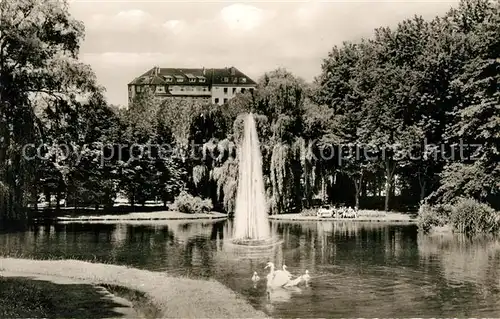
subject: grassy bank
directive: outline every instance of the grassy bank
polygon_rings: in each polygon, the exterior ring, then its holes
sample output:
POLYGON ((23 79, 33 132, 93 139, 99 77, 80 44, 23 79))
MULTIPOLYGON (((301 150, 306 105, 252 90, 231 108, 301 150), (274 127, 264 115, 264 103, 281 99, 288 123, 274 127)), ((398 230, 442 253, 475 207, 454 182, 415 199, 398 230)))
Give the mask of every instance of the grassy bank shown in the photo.
POLYGON ((73 260, 37 260, 6 258, 0 258, 0 270, 28 274, 38 274, 70 278, 82 280, 89 284, 120 286, 143 293, 161 310, 161 317, 190 318, 262 318, 267 317, 264 313, 255 309, 232 291, 216 281, 205 281, 170 277, 166 273, 154 272, 121 266, 92 263, 73 260))
POLYGON ((19 277, 14 274, 10 274, 6 277, 4 272, 4 277, 0 277, 0 318, 97 318, 142 317, 133 309, 129 303, 109 293, 101 287, 72 281, 58 282, 52 282, 50 278, 29 278, 19 277))
POLYGON ((298 214, 288 214, 274 215, 270 216, 270 219, 279 220, 295 220, 299 221, 302 220, 306 221, 316 220, 339 221, 355 221, 378 222, 416 222, 416 217, 412 214, 406 214, 395 212, 389 212, 369 210, 358 210, 356 218, 326 218, 322 217, 320 218, 316 216, 316 210, 311 210, 298 214))

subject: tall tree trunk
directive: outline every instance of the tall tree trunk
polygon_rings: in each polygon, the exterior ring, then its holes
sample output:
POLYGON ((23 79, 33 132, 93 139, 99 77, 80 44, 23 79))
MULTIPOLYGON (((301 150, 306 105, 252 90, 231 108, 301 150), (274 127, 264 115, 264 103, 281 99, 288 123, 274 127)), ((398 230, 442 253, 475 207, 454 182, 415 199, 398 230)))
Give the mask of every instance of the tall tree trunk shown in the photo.
POLYGON ((390 158, 387 158, 385 162, 386 174, 385 196, 385 211, 388 212, 390 208, 390 200, 391 194, 393 190, 393 185, 394 173, 396 165, 392 161, 390 158))
POLYGON ((391 185, 389 181, 386 182, 385 193, 385 204, 384 208, 387 213, 389 210, 389 205, 391 189, 391 185))
POLYGON ((357 211, 359 208, 359 204, 361 191, 362 187, 364 170, 361 170, 360 175, 354 178, 355 192, 355 207, 357 211))
POLYGON ((419 168, 418 176, 418 180, 420 188, 420 201, 422 201, 425 199, 427 182, 426 179, 427 167, 422 173, 420 169, 419 168))
POLYGON ((60 210, 61 191, 60 189, 61 187, 62 186, 58 185, 56 196, 56 211, 59 212, 60 210))
POLYGON ((420 201, 423 201, 425 199, 426 193, 426 181, 424 180, 420 182, 420 180, 419 179, 420 189, 420 201))

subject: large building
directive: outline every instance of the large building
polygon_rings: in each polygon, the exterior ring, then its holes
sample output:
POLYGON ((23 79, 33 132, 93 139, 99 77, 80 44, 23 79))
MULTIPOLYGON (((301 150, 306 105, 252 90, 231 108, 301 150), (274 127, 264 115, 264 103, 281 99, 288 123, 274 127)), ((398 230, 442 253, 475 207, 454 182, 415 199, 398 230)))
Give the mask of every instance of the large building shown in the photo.
POLYGON ((253 92, 256 86, 256 82, 234 67, 218 68, 166 68, 154 67, 128 84, 128 96, 130 105, 136 95, 139 94, 148 88, 153 90, 156 97, 168 99, 169 98, 192 98, 210 100, 212 103, 221 105, 227 102, 238 93, 245 93, 247 90, 253 92))

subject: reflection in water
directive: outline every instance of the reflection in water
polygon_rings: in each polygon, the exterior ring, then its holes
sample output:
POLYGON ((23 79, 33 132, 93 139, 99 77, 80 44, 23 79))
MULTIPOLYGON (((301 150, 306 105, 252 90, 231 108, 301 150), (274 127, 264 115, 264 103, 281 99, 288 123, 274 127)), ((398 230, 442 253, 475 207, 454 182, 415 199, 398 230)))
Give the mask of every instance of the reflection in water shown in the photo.
POLYGON ((419 235, 415 226, 343 222, 272 222, 272 232, 284 241, 280 244, 256 254, 233 250, 226 242, 233 230, 231 222, 196 222, 168 221, 157 225, 63 224, 34 226, 25 231, 0 232, 0 254, 41 258, 70 258, 120 264, 194 278, 214 278, 239 293, 256 307, 275 317, 398 317, 421 316, 500 317, 500 241, 494 238, 470 239, 456 235, 438 237, 419 235), (281 289, 267 290, 265 264, 271 260, 279 269, 284 263, 295 277, 309 269, 311 277, 310 287, 302 286, 297 289, 281 289), (251 278, 254 270, 262 278, 255 285, 251 278))

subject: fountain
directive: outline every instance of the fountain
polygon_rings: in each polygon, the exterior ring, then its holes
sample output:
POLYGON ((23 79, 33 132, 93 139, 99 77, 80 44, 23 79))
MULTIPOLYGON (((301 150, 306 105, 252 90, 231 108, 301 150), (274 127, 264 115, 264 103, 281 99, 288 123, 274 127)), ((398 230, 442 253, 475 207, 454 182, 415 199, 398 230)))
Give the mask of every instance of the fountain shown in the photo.
POLYGON ((263 179, 262 166, 262 158, 260 150, 260 146, 255 121, 252 113, 246 115, 244 122, 244 131, 241 146, 239 149, 239 173, 232 241, 234 244, 252 246, 260 246, 276 243, 276 239, 272 237, 268 217, 268 209, 263 179))

